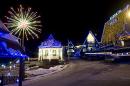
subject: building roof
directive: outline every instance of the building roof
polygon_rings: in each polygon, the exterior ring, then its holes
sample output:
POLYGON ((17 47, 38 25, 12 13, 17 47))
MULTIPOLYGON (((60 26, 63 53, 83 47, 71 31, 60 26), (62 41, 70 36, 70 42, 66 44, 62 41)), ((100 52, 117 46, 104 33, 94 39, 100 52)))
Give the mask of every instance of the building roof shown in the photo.
POLYGON ((0 21, 0 58, 5 57, 11 57, 11 58, 15 57, 19 58, 17 57, 23 57, 24 50, 23 50, 18 41, 18 38, 11 34, 6 27, 7 26, 3 26, 5 25, 0 21))
POLYGON ((55 40, 52 34, 50 35, 49 36, 44 42, 43 41, 39 47, 40 48, 61 48, 62 47, 61 42, 55 40))
POLYGON ((9 33, 11 32, 7 29, 7 28, 0 19, 0 32, 9 33))

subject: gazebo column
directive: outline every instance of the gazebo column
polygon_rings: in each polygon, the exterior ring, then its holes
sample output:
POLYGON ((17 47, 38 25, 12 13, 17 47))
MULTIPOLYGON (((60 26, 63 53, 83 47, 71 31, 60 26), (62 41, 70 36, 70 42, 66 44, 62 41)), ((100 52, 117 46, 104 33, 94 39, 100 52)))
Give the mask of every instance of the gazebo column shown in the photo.
POLYGON ((22 86, 22 81, 24 80, 25 76, 25 70, 24 66, 25 66, 24 62, 24 58, 20 58, 20 64, 19 68, 20 66, 19 71, 19 86, 22 86))

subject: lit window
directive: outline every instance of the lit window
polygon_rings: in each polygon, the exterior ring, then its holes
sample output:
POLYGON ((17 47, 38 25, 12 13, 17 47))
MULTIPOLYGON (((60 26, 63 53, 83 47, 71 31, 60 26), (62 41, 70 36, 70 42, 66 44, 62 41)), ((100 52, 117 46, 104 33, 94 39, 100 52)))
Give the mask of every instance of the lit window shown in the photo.
POLYGON ((45 56, 48 56, 48 50, 45 50, 45 56))
POLYGON ((56 50, 53 50, 53 56, 56 56, 56 50))

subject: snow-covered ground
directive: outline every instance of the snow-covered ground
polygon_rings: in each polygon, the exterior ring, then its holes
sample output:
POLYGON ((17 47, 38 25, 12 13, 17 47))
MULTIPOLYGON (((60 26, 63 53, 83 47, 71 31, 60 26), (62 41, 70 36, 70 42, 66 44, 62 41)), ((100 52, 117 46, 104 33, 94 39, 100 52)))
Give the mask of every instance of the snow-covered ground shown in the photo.
POLYGON ((31 80, 41 77, 54 73, 61 71, 67 67, 67 65, 59 65, 57 66, 51 67, 48 69, 40 68, 33 70, 29 70, 25 72, 30 75, 32 76, 25 78, 31 80))
POLYGON ((66 65, 59 65, 57 66, 51 67, 48 69, 39 68, 34 70, 30 70, 26 71, 27 74, 36 76, 39 75, 49 74, 53 72, 62 70, 65 66, 66 65))

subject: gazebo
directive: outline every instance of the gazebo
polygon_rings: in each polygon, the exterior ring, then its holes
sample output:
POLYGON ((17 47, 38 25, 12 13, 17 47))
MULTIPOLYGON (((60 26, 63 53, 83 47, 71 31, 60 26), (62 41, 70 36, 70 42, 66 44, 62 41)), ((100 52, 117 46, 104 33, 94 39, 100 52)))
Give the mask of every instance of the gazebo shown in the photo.
POLYGON ((21 47, 17 37, 16 37, 10 33, 10 32, 2 22, 1 20, 0 23, 0 59, 4 60, 13 59, 20 59, 20 63, 19 76, 19 86, 22 86, 22 82, 24 71, 24 58, 26 58, 27 57, 24 52, 24 51, 21 47))

